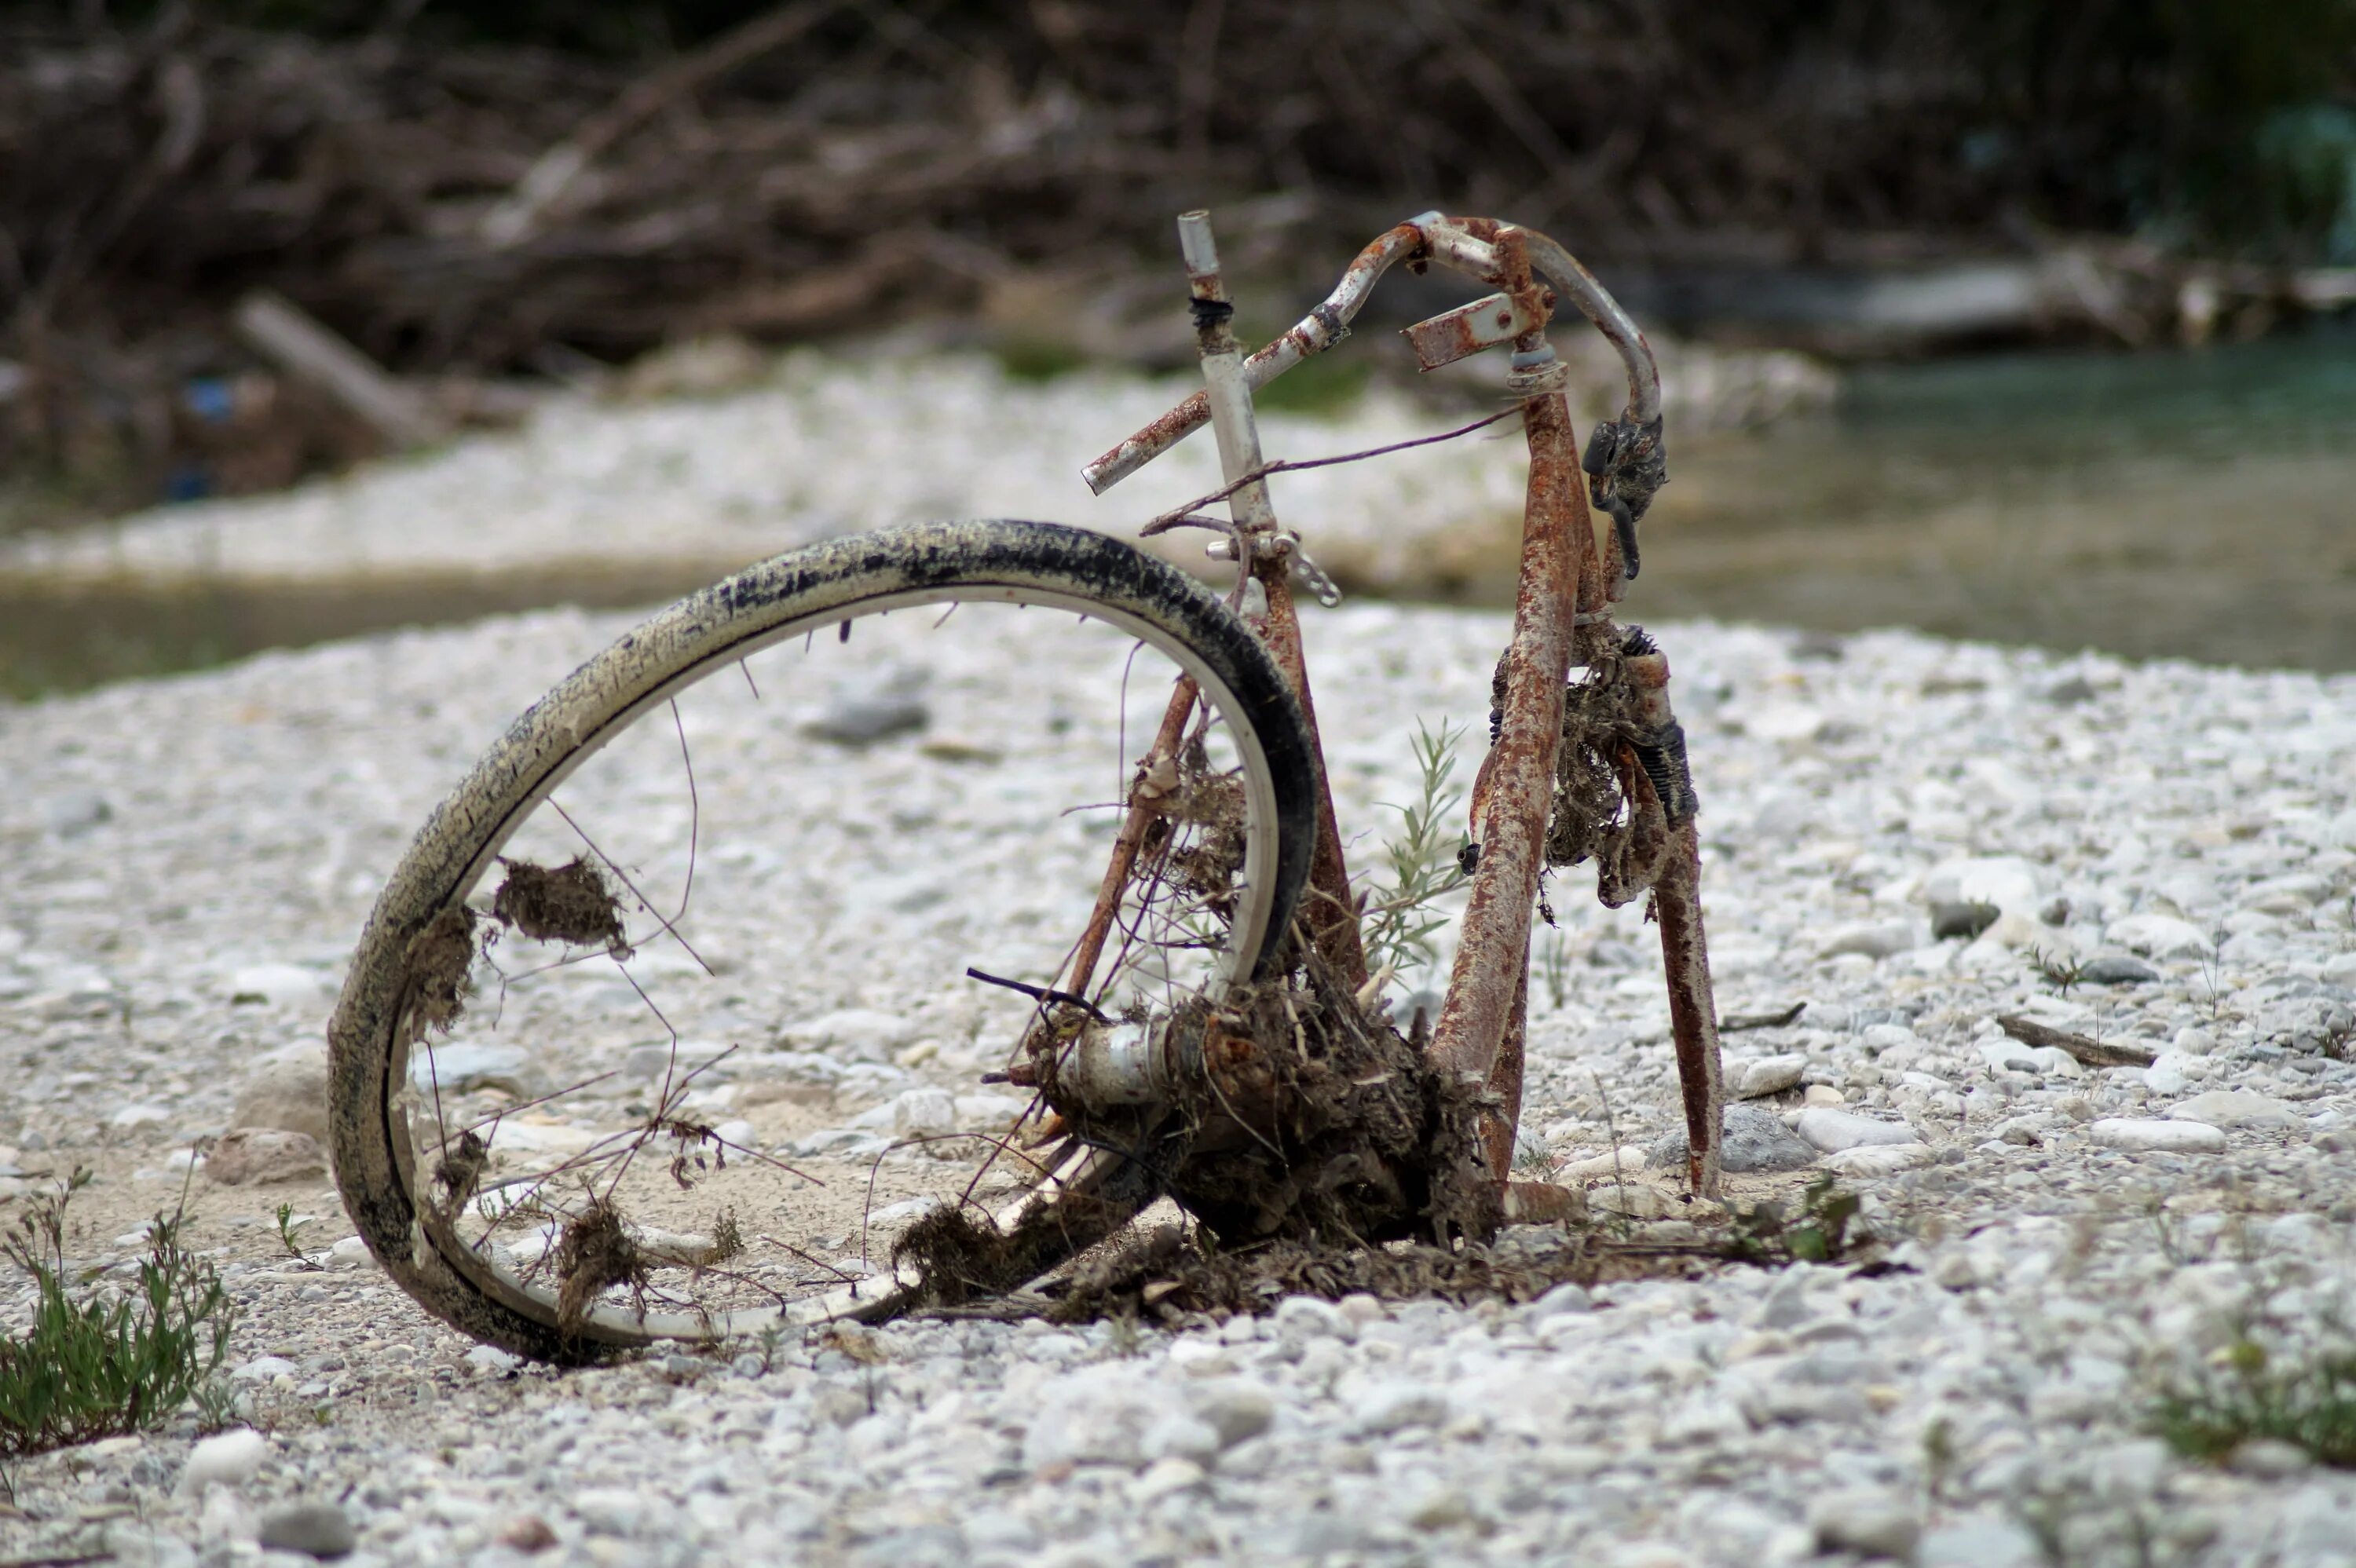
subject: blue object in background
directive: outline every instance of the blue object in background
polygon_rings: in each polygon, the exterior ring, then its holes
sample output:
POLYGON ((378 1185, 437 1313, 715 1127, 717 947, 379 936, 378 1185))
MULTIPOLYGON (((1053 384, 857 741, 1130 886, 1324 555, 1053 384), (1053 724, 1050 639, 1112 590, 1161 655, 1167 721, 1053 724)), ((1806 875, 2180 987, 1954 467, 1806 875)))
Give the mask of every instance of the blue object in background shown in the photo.
POLYGON ((228 422, 235 412, 236 396, 230 382, 220 378, 198 378, 184 384, 181 400, 184 408, 190 415, 207 423, 217 424, 228 422))

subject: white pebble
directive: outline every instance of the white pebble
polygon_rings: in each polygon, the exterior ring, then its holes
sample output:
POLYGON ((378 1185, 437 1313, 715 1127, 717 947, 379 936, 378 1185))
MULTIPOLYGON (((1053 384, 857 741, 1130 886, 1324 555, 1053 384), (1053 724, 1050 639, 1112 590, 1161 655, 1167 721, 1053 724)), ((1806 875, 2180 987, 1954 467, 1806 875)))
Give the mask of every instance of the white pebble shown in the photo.
POLYGON ((239 1487, 251 1480, 272 1453, 270 1444, 261 1434, 248 1427, 239 1427, 202 1439, 192 1447, 177 1486, 183 1495, 193 1495, 209 1486, 239 1487))
POLYGON ((2222 1153, 2227 1146, 2225 1135, 2216 1127, 2191 1121, 2116 1118, 2106 1118, 2093 1122, 2087 1130, 2091 1140, 2098 1145, 2126 1150, 2188 1153, 2222 1153))

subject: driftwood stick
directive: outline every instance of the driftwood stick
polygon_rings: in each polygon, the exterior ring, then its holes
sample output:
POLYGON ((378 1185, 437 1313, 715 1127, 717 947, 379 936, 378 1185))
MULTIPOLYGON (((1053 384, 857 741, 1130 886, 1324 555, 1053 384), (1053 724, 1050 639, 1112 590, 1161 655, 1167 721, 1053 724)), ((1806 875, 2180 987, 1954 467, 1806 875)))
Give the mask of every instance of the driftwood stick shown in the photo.
POLYGON ((328 394, 396 449, 422 445, 444 433, 442 424, 423 397, 380 368, 349 343, 273 291, 257 290, 246 295, 236 308, 233 324, 240 338, 295 379, 328 394))
POLYGON ((2056 1047, 2084 1065, 2098 1067, 2143 1067, 2151 1064, 2156 1053, 2149 1048, 2132 1044, 2102 1042, 2087 1036, 2051 1028, 2016 1015, 2000 1015, 1996 1020, 2008 1036, 2033 1048, 2056 1047))

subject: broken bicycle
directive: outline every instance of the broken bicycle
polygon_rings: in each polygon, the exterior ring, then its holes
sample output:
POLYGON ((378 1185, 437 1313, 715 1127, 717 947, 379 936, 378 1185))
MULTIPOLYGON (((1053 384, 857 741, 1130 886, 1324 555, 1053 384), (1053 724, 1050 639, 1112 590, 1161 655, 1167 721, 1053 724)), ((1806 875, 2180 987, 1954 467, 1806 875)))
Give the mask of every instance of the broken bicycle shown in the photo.
POLYGON ((1691 784, 1660 650, 1612 609, 1637 566, 1637 525, 1665 476, 1658 375, 1641 333, 1580 263, 1544 234, 1495 220, 1422 215, 1376 238, 1301 324, 1247 358, 1204 213, 1179 222, 1205 387, 1084 471, 1099 493, 1209 423, 1226 483, 1144 529, 1207 528, 1237 580, 1226 597, 1123 541, 1052 524, 943 523, 840 539, 763 561, 660 613, 584 665, 523 715, 427 821, 369 916, 329 1028, 335 1171, 357 1229, 393 1277, 431 1311, 479 1339, 562 1360, 652 1340, 734 1337, 991 1296, 1048 1275, 1168 1197, 1222 1244, 1480 1241, 1506 1221, 1561 1214, 1568 1194, 1510 1178, 1521 1094, 1532 920, 1549 869, 1593 861, 1607 905, 1648 896, 1660 930, 1696 1192, 1715 1191, 1720 1101, 1691 784), (1252 390, 1338 342, 1387 269, 1437 263, 1498 291, 1407 331, 1424 368, 1508 347, 1507 411, 1526 434, 1531 467, 1512 637, 1494 673, 1489 748, 1471 791, 1465 912, 1438 1017, 1394 1019, 1334 817, 1294 603, 1294 580, 1331 592, 1269 501, 1253 411, 1252 390), (1627 368, 1628 403, 1580 449, 1547 325, 1564 299, 1602 332, 1627 368), (929 1060, 1026 1093, 968 1094, 904 1085, 929 1060), (910 1223, 887 1258, 849 1257, 878 1202, 910 1223), (881 1100, 858 1126, 808 1129, 841 1098, 881 1100), (881 1158, 883 1150, 970 1152, 971 1163, 881 1158))

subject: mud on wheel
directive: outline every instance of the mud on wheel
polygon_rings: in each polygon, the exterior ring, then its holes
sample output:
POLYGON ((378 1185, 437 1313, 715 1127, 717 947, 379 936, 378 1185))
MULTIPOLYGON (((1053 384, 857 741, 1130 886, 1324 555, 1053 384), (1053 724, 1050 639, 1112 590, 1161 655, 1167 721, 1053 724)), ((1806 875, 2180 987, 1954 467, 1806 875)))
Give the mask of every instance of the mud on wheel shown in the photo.
POLYGON ((572 1360, 659 1339, 702 1339, 894 1309, 918 1281, 890 1261, 894 1224, 946 1205, 1013 1224, 1042 1190, 1081 1197, 1039 1253, 1048 1263, 1104 1234, 1151 1193, 1116 1156, 1039 1140, 1036 1106, 938 1087, 996 1068, 1040 1017, 1040 1001, 963 978, 967 967, 1051 988, 1088 917, 1143 754, 1177 678, 1193 679, 1204 701, 1151 791, 1173 803, 1120 883, 1087 1003, 1108 1018, 1220 999, 1262 973, 1299 897, 1312 843, 1311 745, 1282 677, 1246 626, 1194 581, 1115 539, 1045 524, 981 522, 928 526, 838 540, 765 561, 659 613, 596 656, 523 715, 430 817, 375 906, 330 1026, 334 1166, 355 1224, 395 1279, 432 1311, 473 1336, 533 1356, 572 1360))

